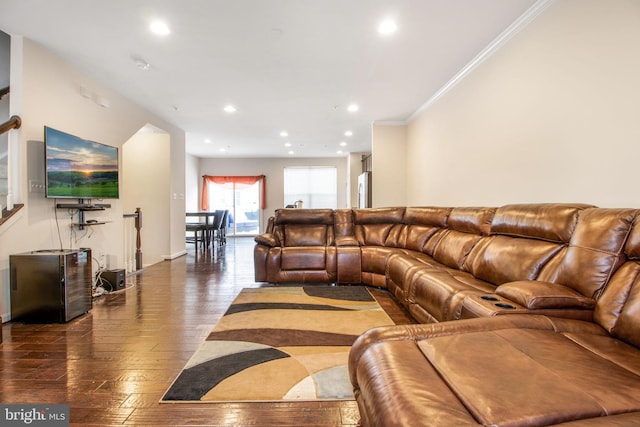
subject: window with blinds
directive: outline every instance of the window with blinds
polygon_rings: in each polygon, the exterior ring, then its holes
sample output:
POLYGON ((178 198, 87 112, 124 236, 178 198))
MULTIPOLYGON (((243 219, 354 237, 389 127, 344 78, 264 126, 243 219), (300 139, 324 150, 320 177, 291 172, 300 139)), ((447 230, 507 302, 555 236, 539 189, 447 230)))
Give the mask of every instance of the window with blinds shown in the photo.
POLYGON ((286 206, 295 205, 297 201, 302 201, 302 208, 337 208, 337 169, 333 167, 313 166, 315 167, 284 167, 284 201, 286 206))

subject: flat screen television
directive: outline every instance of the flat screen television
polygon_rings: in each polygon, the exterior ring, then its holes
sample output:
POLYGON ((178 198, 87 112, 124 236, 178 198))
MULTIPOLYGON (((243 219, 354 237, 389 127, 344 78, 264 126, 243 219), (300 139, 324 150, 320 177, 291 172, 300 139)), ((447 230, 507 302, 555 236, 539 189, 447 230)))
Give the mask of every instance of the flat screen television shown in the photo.
POLYGON ((45 126, 45 162, 46 198, 109 199, 119 198, 119 181, 118 148, 88 140, 45 126))

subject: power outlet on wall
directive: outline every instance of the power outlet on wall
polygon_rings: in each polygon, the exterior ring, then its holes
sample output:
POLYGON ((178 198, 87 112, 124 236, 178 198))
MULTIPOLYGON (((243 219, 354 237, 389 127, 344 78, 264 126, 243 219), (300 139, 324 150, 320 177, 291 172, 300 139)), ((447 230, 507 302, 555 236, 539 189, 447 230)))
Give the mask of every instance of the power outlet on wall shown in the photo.
POLYGON ((106 264, 106 256, 104 252, 100 251, 98 253, 98 262, 100 267, 104 269, 107 269, 108 266, 106 264))

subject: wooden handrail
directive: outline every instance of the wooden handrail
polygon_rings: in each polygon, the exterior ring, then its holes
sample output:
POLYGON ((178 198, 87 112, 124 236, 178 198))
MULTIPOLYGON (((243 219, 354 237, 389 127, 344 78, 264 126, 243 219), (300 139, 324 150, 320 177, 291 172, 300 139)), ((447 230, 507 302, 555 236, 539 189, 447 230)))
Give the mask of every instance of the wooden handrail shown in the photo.
POLYGON ((14 204, 13 209, 9 210, 6 209, 2 209, 2 215, 0 218, 0 225, 2 225, 6 222, 22 208, 24 207, 24 204, 14 204))
POLYGON ((12 116, 11 116, 9 120, 1 124, 0 125, 0 134, 7 132, 12 129, 18 129, 21 127, 22 121, 20 117, 16 115, 12 116))
POLYGON ((141 208, 136 208, 135 213, 131 214, 123 214, 123 218, 135 218, 135 222, 134 224, 136 231, 136 270, 142 270, 142 262, 141 239, 142 217, 142 213, 141 208))

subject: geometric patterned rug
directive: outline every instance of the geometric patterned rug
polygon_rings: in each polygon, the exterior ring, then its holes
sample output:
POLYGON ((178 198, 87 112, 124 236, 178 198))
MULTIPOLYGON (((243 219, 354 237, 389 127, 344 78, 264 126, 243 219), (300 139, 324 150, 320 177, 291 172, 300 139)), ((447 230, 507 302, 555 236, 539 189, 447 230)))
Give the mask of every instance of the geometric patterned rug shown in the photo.
POLYGON ((205 341, 192 357, 163 397, 161 402, 209 402, 331 400, 354 399, 347 368, 348 353, 354 340, 368 328, 394 324, 364 286, 353 286, 311 285, 313 286, 250 288, 243 289, 205 341))

